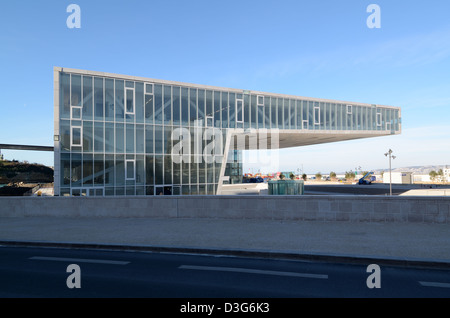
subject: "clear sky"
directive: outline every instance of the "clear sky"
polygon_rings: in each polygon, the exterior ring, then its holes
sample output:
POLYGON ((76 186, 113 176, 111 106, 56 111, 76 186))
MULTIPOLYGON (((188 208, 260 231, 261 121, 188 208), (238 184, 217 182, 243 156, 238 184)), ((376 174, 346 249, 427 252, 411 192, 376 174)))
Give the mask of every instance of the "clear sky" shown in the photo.
MULTIPOLYGON (((56 0, 24 1, 2 1, 0 13, 0 143, 53 145, 53 67, 57 66, 209 85, 312 97, 397 106, 402 108, 402 135, 295 148, 281 151, 280 170, 296 170, 302 167, 308 173, 350 170, 360 166, 365 170, 389 167, 384 153, 391 148, 396 156, 392 167, 450 164, 450 1, 379 0, 255 1, 174 0, 154 1, 134 0, 106 1, 56 0), (81 8, 81 28, 68 29, 66 21, 70 14, 65 10, 72 2, 81 8), (368 28, 366 21, 370 14, 366 10, 370 4, 377 4, 381 10, 381 28, 368 28)), ((47 152, 4 151, 6 159, 16 159, 53 165, 53 155, 47 152)))

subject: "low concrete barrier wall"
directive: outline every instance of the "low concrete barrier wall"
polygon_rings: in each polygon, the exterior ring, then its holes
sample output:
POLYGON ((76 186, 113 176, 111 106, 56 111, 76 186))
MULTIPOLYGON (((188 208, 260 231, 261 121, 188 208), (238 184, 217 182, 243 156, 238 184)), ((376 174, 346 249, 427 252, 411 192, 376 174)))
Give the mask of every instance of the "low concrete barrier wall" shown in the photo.
POLYGON ((361 222, 414 222, 437 223, 450 223, 450 197, 350 196, 327 196, 195 196, 115 197, 0 197, 0 217, 27 217, 44 216, 67 217, 144 217, 167 218, 220 218, 324 221, 361 222))

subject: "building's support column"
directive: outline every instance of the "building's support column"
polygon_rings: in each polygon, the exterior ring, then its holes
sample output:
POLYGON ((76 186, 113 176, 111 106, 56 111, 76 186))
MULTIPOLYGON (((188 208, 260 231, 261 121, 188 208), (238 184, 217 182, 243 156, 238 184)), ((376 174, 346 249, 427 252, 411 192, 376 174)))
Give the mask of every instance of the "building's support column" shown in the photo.
POLYGON ((226 139, 225 141, 225 145, 223 153, 222 163, 220 171, 220 175, 218 181, 218 186, 217 190, 216 195, 220 195, 222 192, 223 179, 225 174, 225 171, 228 159, 228 154, 230 149, 231 141, 233 134, 232 129, 227 129, 226 139))
POLYGON ((63 69, 56 67, 54 69, 54 139, 54 195, 59 197, 60 193, 60 176, 61 172, 60 159, 60 129, 59 124, 60 124, 59 120, 60 98, 60 73, 63 69))

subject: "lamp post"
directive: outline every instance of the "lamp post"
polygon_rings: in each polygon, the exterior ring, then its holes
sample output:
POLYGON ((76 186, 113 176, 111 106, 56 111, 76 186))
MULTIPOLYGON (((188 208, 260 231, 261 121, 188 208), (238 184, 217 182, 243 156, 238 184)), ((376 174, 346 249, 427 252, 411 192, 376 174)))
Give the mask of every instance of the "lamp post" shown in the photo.
POLYGON ((383 155, 388 156, 389 156, 389 166, 390 182, 390 196, 392 196, 392 180, 391 163, 391 159, 395 159, 397 157, 391 154, 393 153, 393 152, 390 148, 388 152, 383 155))

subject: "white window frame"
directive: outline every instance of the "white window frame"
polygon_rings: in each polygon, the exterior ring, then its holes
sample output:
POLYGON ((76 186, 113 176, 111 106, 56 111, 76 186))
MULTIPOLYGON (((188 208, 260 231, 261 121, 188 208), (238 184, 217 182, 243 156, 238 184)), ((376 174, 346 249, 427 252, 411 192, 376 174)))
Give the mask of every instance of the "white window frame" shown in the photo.
POLYGON ((302 129, 304 130, 308 130, 309 128, 309 124, 308 120, 302 120, 302 129))
POLYGON ((350 115, 352 114, 352 105, 346 105, 347 109, 346 108, 346 113, 350 115))
POLYGON ((143 94, 148 94, 153 95, 154 89, 154 84, 152 83, 144 83, 145 89, 145 93, 143 94), (151 92, 148 92, 147 89, 147 85, 151 86, 151 92))
POLYGON ((83 145, 83 131, 82 126, 72 126, 70 127, 71 131, 70 136, 70 141, 71 147, 82 147, 83 145), (74 144, 73 141, 73 130, 75 129, 80 129, 80 144, 74 144))
POLYGON ((264 98, 266 98, 262 95, 257 95, 257 106, 264 106, 264 98), (259 103, 259 99, 262 98, 262 103, 259 103))
POLYGON ((125 162, 125 179, 126 181, 131 180, 135 180, 136 178, 136 160, 134 159, 126 159, 125 162), (133 177, 131 178, 128 177, 128 163, 131 162, 133 163, 133 177))
POLYGON ((321 121, 320 110, 320 106, 314 106, 313 108, 314 124, 315 125, 320 125, 321 121), (318 116, 316 116, 316 111, 318 111, 318 116), (317 119, 316 117, 318 117, 318 121, 317 119))
POLYGON ((206 116, 206 127, 214 127, 214 117, 212 116, 206 116), (211 120, 211 125, 208 125, 209 120, 211 120))
POLYGON ((236 123, 244 123, 244 113, 245 115, 244 108, 244 100, 242 99, 236 99, 235 108, 236 119, 236 123), (238 102, 241 102, 242 104, 241 114, 242 120, 238 120, 239 116, 238 115, 238 102))
POLYGON ((125 114, 132 115, 136 114, 135 113, 135 88, 126 87, 126 86, 124 87, 125 91, 125 114), (132 91, 133 101, 133 111, 131 112, 128 111, 128 106, 127 95, 129 90, 132 91))
POLYGON ((381 112, 377 112, 376 117, 377 126, 380 127, 382 126, 382 114, 381 112))

